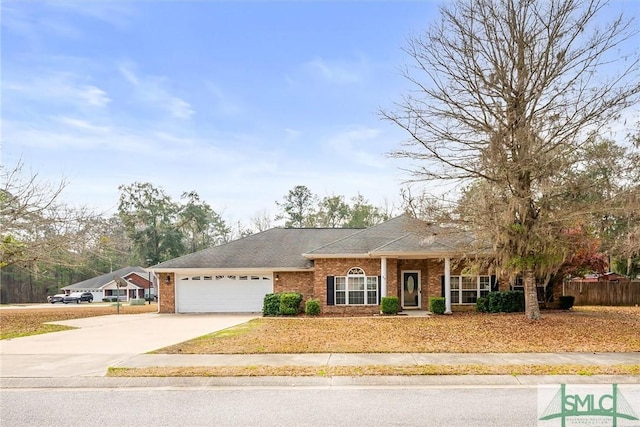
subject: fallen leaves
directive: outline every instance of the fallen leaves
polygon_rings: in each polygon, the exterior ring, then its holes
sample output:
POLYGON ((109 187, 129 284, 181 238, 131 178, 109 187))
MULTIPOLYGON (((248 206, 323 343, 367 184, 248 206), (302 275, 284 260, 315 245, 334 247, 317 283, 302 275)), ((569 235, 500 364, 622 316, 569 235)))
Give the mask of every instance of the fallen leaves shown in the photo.
POLYGON ((295 318, 261 318, 244 325, 237 331, 233 329, 203 337, 159 350, 158 353, 206 354, 265 353, 358 353, 417 352, 486 353, 541 352, 640 352, 640 307, 576 307, 571 311, 545 311, 540 321, 530 321, 521 314, 483 314, 471 312, 459 313, 449 316, 411 317, 295 318))
POLYGON ((107 376, 114 377, 214 377, 279 376, 310 376, 323 377, 344 376, 421 375, 570 375, 640 375, 640 365, 614 365, 608 366, 586 365, 497 365, 463 364, 461 365, 426 365, 404 366, 382 365, 347 366, 264 366, 180 367, 120 368, 109 368, 107 376))
MULTIPOLYGON (((116 307, 108 305, 93 305, 89 307, 85 306, 81 307, 57 307, 13 309, 0 309, 0 339, 8 339, 31 335, 34 335, 70 329, 71 327, 59 325, 48 325, 47 322, 108 315, 116 313, 116 307)), ((131 314, 157 311, 157 304, 138 306, 120 305, 120 314, 131 314)))

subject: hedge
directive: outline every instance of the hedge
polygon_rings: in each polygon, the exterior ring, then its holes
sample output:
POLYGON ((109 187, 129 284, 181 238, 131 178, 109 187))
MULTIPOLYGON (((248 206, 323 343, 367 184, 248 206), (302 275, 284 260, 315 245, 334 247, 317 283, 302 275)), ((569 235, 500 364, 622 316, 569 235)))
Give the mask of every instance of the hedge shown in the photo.
POLYGON ((263 316, 297 315, 300 311, 300 305, 302 301, 302 294, 290 292, 292 293, 274 293, 265 295, 263 302, 263 316))
POLYGON ((381 313, 388 315, 394 315, 398 313, 399 305, 399 301, 398 297, 392 296, 386 297, 381 297, 381 313))
POLYGON ((429 303, 430 311, 435 314, 444 314, 446 309, 445 297, 430 297, 429 299, 429 303))
POLYGON ((310 316, 316 316, 320 315, 321 310, 320 305, 320 303, 318 299, 310 299, 305 302, 305 314, 309 315, 310 316))
POLYGON ((559 305, 560 309, 564 309, 565 310, 571 309, 573 306, 575 301, 575 297, 570 295, 566 295, 564 296, 560 296, 559 299, 559 305))
POLYGON ((279 315, 281 294, 277 293, 266 294, 263 301, 263 316, 275 316, 279 315))
POLYGON ((523 312, 525 307, 524 300, 524 293, 521 291, 499 291, 488 293, 486 297, 479 297, 476 304, 476 310, 480 312, 497 313, 502 312, 506 313, 515 312, 523 312))
POLYGON ((279 315, 297 315, 300 311, 300 305, 302 301, 302 295, 299 293, 281 293, 280 306, 279 315))

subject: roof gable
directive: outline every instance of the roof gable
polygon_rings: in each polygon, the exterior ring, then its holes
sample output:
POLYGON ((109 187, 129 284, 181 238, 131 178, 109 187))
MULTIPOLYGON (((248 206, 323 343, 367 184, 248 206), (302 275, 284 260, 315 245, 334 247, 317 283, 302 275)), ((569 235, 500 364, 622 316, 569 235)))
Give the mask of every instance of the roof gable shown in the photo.
POLYGON ((349 235, 356 233, 358 229, 316 228, 274 228, 263 232, 255 234, 221 245, 206 249, 161 263, 153 267, 154 270, 177 268, 258 269, 303 269, 312 267, 312 262, 301 254, 349 235))
POLYGON ((337 256, 377 256, 406 254, 425 255, 438 255, 452 253, 462 245, 471 243, 471 233, 451 230, 440 227, 421 220, 416 219, 405 214, 380 224, 361 231, 357 233, 315 249, 304 255, 310 258, 315 258, 337 256))

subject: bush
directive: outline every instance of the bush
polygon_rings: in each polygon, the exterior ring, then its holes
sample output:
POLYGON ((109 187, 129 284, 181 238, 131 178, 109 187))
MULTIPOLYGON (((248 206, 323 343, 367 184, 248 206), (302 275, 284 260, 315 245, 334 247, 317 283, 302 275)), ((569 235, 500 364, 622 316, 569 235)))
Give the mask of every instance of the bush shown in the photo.
POLYGON ((476 307, 476 311, 484 313, 489 312, 489 302, 487 297, 478 297, 477 300, 476 307))
POLYGON ((300 311, 300 305, 302 301, 302 295, 299 293, 283 293, 280 300, 279 315, 297 315, 300 311))
POLYGON ((306 301, 305 306, 305 314, 309 315, 310 316, 316 316, 320 315, 321 310, 320 308, 320 304, 318 299, 310 299, 306 301))
POLYGON ((430 297, 429 299, 429 303, 430 311, 435 314, 444 314, 446 307, 445 298, 443 297, 430 297))
POLYGON ((394 315, 398 313, 399 305, 399 301, 398 297, 392 296, 387 297, 381 297, 381 313, 388 315, 394 315))
POLYGON ((497 292, 491 292, 486 296, 487 302, 482 304, 486 307, 486 312, 493 313, 497 313, 502 312, 506 313, 515 312, 524 312, 524 293, 521 291, 499 291, 497 292))
POLYGON ((118 297, 116 296, 107 296, 101 299, 103 300, 101 301, 106 302, 116 302, 118 301, 118 297))
POLYGON ((559 305, 560 309, 567 310, 572 308, 574 304, 575 300, 575 296, 560 296, 559 299, 559 305))
POLYGON ((275 316, 279 315, 280 311, 280 306, 281 294, 277 293, 273 293, 265 295, 263 303, 263 316, 275 316))

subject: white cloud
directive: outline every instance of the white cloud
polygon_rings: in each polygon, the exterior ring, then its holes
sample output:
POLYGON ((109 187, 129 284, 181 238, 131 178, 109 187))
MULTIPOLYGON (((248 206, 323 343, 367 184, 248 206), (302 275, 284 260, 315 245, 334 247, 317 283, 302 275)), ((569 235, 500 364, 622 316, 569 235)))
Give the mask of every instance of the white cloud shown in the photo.
POLYGON ((3 82, 3 91, 16 92, 22 97, 37 99, 38 101, 47 100, 62 104, 75 104, 80 107, 92 106, 93 107, 105 107, 111 100, 106 92, 94 85, 82 82, 82 78, 70 73, 52 72, 45 76, 38 76, 26 81, 20 82, 11 81, 3 82))
POLYGON ((290 128, 285 128, 284 131, 285 132, 287 141, 297 140, 302 134, 302 132, 298 130, 290 128))
POLYGON ((139 86, 139 81, 135 73, 131 68, 134 67, 130 64, 119 64, 118 69, 125 79, 130 83, 135 86, 139 86))
POLYGON ((303 72, 317 79, 323 80, 332 84, 342 85, 357 84, 364 82, 365 72, 365 66, 364 61, 348 62, 329 61, 319 57, 317 57, 312 60, 302 64, 302 68, 303 72))
POLYGON ((331 136, 325 141, 325 147, 334 153, 339 155, 343 158, 366 166, 381 168, 386 167, 382 153, 374 154, 372 148, 378 140, 381 133, 380 129, 364 128, 358 128, 338 133, 331 136))
POLYGON ((135 70, 135 63, 127 62, 119 65, 118 69, 123 77, 134 87, 133 97, 144 105, 153 109, 161 109, 166 111, 173 117, 178 119, 187 120, 196 113, 190 103, 174 95, 165 87, 169 85, 167 78, 150 75, 144 75, 140 76, 135 70))
POLYGON ((133 14, 133 10, 130 3, 121 1, 71 1, 67 2, 47 2, 48 8, 62 10, 64 14, 74 13, 78 15, 89 17, 97 20, 105 22, 115 27, 122 28, 128 26, 133 14))
POLYGON ((234 99, 219 87, 210 81, 205 81, 205 87, 207 90, 213 97, 214 112, 217 114, 221 114, 227 116, 232 116, 241 114, 244 110, 238 101, 234 99))
POLYGON ((102 107, 109 103, 111 101, 106 92, 94 86, 85 86, 79 93, 80 98, 85 99, 88 104, 93 106, 102 107))
POLYGON ((70 117, 66 117, 62 116, 63 117, 55 117, 61 123, 74 128, 90 131, 104 133, 109 131, 109 127, 97 126, 87 121, 70 117))
POLYGON ((179 98, 172 97, 174 98, 170 98, 170 101, 168 105, 169 110, 172 116, 181 119, 189 119, 195 112, 189 103, 179 98))

